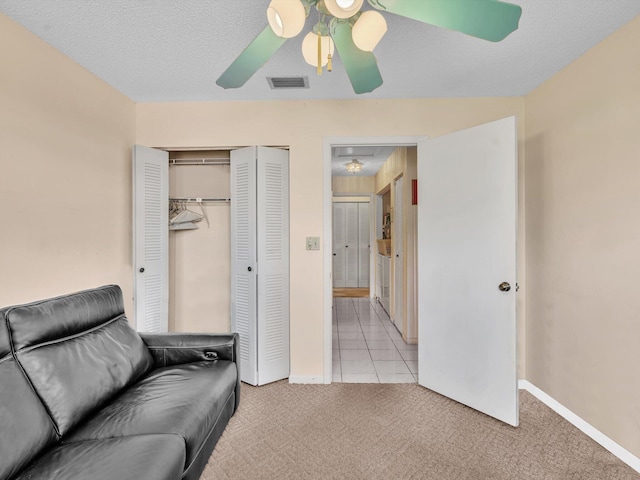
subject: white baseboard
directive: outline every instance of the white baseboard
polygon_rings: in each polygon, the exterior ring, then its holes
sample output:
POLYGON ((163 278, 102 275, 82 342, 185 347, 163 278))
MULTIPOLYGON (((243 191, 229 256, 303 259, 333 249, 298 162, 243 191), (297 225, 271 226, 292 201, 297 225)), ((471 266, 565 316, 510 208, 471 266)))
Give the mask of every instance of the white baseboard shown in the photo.
POLYGON ((636 471, 640 472, 640 459, 584 420, 527 380, 520 379, 518 383, 519 388, 527 391, 595 441, 613 454, 636 471))
POLYGON ((289 384, 324 384, 324 376, 301 376, 293 375, 289 377, 289 384))

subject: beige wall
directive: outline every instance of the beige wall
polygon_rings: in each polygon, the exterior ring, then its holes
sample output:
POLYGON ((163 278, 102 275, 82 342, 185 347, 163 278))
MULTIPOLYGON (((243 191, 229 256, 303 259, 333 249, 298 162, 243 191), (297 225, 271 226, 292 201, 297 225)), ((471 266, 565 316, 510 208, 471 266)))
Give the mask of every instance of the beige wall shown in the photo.
POLYGON ((526 378, 634 454, 640 457, 640 294, 640 101, 640 17, 631 22, 526 97, 526 245, 527 281, 526 378))
MULTIPOLYGON (((323 138, 346 136, 435 136, 513 115, 523 120, 523 98, 484 98, 479 99, 429 99, 389 100, 221 102, 165 103, 145 103, 137 105, 137 143, 149 146, 183 148, 259 145, 290 145, 291 295, 291 374, 304 377, 323 377, 323 251, 306 251, 305 236, 323 236, 323 138)), ((525 158, 522 149, 519 157, 525 158)))
POLYGON ((134 104, 123 95, 0 13, 0 204, 4 207, 0 240, 0 306, 36 300, 109 283, 119 284, 123 287, 127 311, 131 312, 132 281, 131 250, 131 146, 135 140, 134 104))
POLYGON ((406 168, 407 152, 407 147, 398 147, 390 155, 376 174, 374 178, 374 188, 376 193, 379 194, 388 189, 392 189, 391 198, 391 206, 393 207, 395 202, 393 196, 393 184, 394 180, 403 174, 406 168))
POLYGON ((374 193, 374 176, 334 176, 332 179, 332 189, 333 193, 374 193))

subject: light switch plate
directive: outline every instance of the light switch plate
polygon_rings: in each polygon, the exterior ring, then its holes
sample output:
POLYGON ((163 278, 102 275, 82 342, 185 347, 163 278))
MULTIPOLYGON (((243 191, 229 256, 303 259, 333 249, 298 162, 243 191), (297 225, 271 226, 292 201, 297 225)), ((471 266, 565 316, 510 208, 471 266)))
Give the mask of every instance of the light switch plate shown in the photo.
POLYGON ((320 237, 306 237, 306 249, 309 250, 319 250, 320 248, 320 237))

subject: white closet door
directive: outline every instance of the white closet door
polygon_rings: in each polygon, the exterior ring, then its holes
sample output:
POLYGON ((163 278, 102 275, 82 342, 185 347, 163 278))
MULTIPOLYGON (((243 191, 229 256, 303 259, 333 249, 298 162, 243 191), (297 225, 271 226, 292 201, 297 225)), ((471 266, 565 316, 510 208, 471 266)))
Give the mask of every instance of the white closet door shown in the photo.
POLYGON ((369 287, 370 263, 370 207, 369 203, 359 203, 358 206, 358 287, 363 288, 369 287))
POLYGON ((404 260, 403 249, 403 239, 404 235, 403 228, 403 176, 395 181, 395 198, 394 221, 394 231, 393 235, 394 253, 394 323, 401 333, 403 333, 404 301, 403 289, 404 273, 403 264, 404 260))
POLYGON ((258 158, 257 163, 258 183, 257 187, 258 265, 258 384, 261 385, 289 377, 290 369, 289 343, 289 179, 288 152, 280 149, 257 147, 258 158))
POLYGON ((257 350, 258 346, 257 327, 257 301, 256 256, 257 252, 256 237, 256 146, 231 151, 231 203, 230 207, 231 221, 231 329, 240 334, 240 364, 241 380, 256 386, 258 378, 257 350))
POLYGON ((345 203, 333 203, 333 286, 336 288, 344 288, 346 285, 346 274, 345 270, 346 266, 345 256, 346 234, 345 203))
POLYGON ((358 237, 358 203, 346 203, 346 237, 345 254, 346 272, 345 287, 354 288, 358 287, 359 278, 358 271, 358 265, 359 261, 358 248, 359 244, 358 237))
POLYGON ((134 271, 134 305, 136 328, 142 332, 168 332, 168 152, 137 145, 133 148, 133 207, 134 257, 133 261, 134 271))

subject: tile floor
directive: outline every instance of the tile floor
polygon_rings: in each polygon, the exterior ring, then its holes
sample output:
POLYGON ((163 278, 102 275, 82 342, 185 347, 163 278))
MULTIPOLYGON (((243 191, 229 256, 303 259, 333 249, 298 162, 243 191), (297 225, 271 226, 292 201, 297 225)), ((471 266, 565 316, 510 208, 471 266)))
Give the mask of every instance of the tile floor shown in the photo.
POLYGON ((418 354, 417 345, 406 344, 384 310, 375 300, 367 298, 334 298, 333 319, 333 382, 354 383, 413 383, 417 381, 418 367, 418 354))

